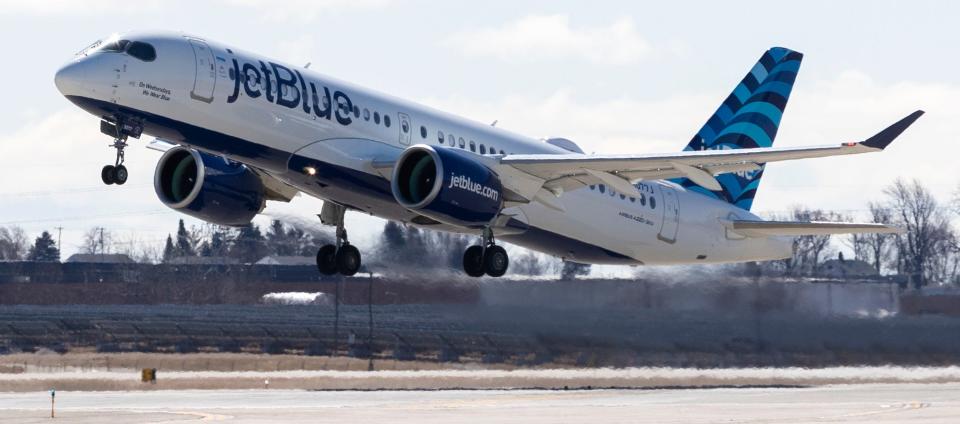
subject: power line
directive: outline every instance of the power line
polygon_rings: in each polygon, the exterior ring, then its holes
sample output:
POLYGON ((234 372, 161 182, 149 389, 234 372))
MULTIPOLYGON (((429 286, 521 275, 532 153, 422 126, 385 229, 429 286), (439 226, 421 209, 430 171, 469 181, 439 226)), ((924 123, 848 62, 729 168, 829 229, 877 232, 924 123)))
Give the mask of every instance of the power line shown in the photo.
POLYGON ((55 218, 29 219, 1 222, 0 225, 11 225, 36 223, 55 222, 71 221, 101 218, 106 218, 130 216, 146 216, 162 214, 173 213, 173 210, 159 209, 161 210, 136 211, 132 211, 82 216, 75 216, 55 218))
MULTIPOLYGON (((67 189, 50 190, 42 191, 12 192, 4 193, 0 192, 0 197, 38 197, 54 195, 83 194, 82 193, 98 192, 110 190, 116 190, 116 187, 96 186, 94 187, 83 187, 67 189)), ((141 188, 150 186, 151 184, 128 185, 127 188, 141 188)))

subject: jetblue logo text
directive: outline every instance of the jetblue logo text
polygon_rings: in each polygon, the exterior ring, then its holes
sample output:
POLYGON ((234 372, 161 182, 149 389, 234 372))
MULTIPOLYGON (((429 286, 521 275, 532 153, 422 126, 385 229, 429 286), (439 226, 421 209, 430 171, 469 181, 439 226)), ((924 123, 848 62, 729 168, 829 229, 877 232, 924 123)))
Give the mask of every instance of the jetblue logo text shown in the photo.
POLYGON ((236 102, 240 95, 241 87, 246 95, 252 99, 263 97, 269 102, 292 109, 302 108, 304 113, 329 120, 335 119, 340 125, 349 125, 353 122, 351 116, 354 106, 348 95, 340 91, 331 92, 329 88, 321 84, 305 80, 300 72, 272 62, 266 63, 259 61, 257 65, 249 63, 240 64, 233 58, 231 72, 234 77, 233 93, 227 99, 228 104, 236 102))
POLYGON ((457 188, 465 190, 487 198, 494 201, 499 201, 499 191, 479 183, 473 182, 469 177, 461 175, 456 175, 452 173, 448 188, 457 188))

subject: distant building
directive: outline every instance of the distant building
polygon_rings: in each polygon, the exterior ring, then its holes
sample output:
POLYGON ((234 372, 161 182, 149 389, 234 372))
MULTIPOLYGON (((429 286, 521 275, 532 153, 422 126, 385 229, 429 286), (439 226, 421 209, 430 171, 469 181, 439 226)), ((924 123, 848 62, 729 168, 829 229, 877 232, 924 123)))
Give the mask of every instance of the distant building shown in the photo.
POLYGON ((819 268, 818 274, 823 277, 836 278, 840 279, 847 278, 877 278, 880 276, 875 267, 866 261, 858 260, 831 259, 824 262, 819 268))
POLYGON ((235 265, 241 264, 239 258, 227 257, 184 256, 171 258, 163 263, 165 264, 176 265, 235 265))
POLYGON ((271 255, 263 258, 256 262, 255 265, 293 266, 316 266, 316 258, 308 256, 285 256, 271 255))
POLYGON ((111 264, 132 264, 137 263, 126 254, 74 254, 65 261, 68 263, 88 263, 111 264))

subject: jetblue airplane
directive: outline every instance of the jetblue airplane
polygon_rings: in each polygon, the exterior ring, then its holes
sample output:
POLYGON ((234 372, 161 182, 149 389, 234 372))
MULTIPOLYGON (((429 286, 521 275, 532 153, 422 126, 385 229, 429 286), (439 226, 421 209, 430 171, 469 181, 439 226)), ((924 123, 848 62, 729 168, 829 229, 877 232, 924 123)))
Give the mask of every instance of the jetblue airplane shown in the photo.
POLYGON ((145 134, 155 138, 148 146, 164 152, 155 170, 154 187, 161 201, 173 209, 214 224, 244 226, 263 210, 266 201, 289 201, 301 192, 325 200, 319 215, 322 223, 336 227, 336 244, 319 247, 317 262, 320 273, 354 275, 362 264, 359 250, 349 243, 343 217, 349 209, 427 229, 477 235, 480 243, 465 250, 462 267, 467 275, 501 277, 509 266, 508 254, 496 241, 504 241, 578 263, 635 265, 709 263, 774 260, 791 256, 792 236, 900 231, 885 224, 767 221, 750 212, 766 162, 880 152, 924 113, 918 110, 866 140, 811 147, 772 148, 803 55, 779 46, 767 50, 684 149, 680 152, 606 155, 587 154, 569 139, 534 139, 370 90, 297 66, 250 53, 231 45, 185 34, 137 32, 110 36, 85 48, 55 74, 56 87, 71 102, 99 118, 101 132, 113 138, 116 162, 101 169, 104 184, 124 184, 129 174, 123 163, 128 140, 145 134))

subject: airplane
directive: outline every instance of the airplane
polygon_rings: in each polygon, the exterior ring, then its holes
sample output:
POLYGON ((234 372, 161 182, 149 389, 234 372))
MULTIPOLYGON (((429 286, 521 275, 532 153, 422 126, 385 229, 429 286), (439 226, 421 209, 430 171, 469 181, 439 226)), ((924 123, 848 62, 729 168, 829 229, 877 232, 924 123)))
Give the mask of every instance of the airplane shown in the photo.
POLYGON ((793 236, 900 232, 895 226, 879 223, 769 221, 750 212, 766 163, 882 151, 924 112, 918 110, 866 140, 805 147, 771 147, 804 55, 781 46, 768 49, 681 152, 631 154, 586 154, 576 143, 564 138, 536 139, 463 118, 323 75, 313 70, 257 55, 228 44, 182 33, 134 32, 112 35, 85 48, 55 73, 55 86, 71 103, 100 118, 100 131, 113 139, 115 162, 102 168, 101 177, 105 184, 123 184, 128 178, 123 156, 130 138, 154 137, 148 146, 163 151, 154 173, 154 191, 166 206, 204 221, 227 226, 246 226, 271 200, 288 202, 301 193, 323 199, 320 221, 336 228, 336 243, 318 247, 317 264, 320 274, 353 276, 361 266, 361 253, 348 240, 343 215, 352 210, 422 228, 479 236, 477 244, 465 249, 462 270, 471 277, 505 275, 509 265, 508 253, 497 241, 503 241, 578 263, 634 265, 700 264, 774 260, 790 257, 793 236))

